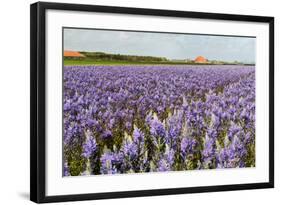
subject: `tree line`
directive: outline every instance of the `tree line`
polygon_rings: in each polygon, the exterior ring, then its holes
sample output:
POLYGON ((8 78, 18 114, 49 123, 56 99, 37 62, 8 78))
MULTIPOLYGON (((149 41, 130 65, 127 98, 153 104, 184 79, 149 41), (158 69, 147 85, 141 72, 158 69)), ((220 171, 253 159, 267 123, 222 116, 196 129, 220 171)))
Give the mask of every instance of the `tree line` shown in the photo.
POLYGON ((101 52, 79 52, 84 55, 85 55, 87 59, 92 60, 111 61, 130 61, 149 62, 163 62, 168 61, 168 59, 164 57, 146 56, 127 55, 121 54, 112 54, 101 52))

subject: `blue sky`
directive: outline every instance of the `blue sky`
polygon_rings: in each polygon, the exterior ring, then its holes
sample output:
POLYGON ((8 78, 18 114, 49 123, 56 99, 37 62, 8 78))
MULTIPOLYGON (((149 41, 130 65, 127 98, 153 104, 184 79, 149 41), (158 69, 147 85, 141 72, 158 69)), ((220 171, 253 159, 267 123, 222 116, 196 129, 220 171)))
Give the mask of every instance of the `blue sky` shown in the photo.
POLYGON ((84 29, 64 29, 64 50, 89 51, 98 51, 110 53, 116 53, 132 55, 141 55, 165 57, 169 59, 194 59, 198 56, 201 55, 210 60, 237 61, 248 63, 255 63, 255 59, 256 39, 247 37, 214 36, 206 35, 178 34, 157 33, 141 32, 116 31, 84 29))

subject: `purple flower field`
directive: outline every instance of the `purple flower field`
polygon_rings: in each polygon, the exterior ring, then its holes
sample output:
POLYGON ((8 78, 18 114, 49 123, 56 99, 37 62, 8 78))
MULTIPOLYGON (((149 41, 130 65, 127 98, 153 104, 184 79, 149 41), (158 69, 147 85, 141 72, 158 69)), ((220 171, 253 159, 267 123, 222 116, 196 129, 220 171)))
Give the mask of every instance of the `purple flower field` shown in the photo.
POLYGON ((229 65, 173 65, 151 66, 64 66, 64 96, 63 101, 64 143, 63 147, 64 153, 64 176, 106 174, 139 173, 148 172, 179 171, 202 169, 233 168, 255 167, 255 66, 229 65))

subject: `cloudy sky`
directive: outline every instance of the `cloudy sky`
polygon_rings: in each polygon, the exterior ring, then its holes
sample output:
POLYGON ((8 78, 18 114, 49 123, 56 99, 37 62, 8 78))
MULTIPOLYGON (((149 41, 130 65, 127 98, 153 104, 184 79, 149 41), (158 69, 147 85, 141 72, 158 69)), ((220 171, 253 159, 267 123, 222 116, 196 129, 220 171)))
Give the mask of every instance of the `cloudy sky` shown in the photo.
POLYGON ((212 36, 204 35, 180 34, 155 33, 143 32, 114 31, 104 30, 80 29, 74 29, 64 28, 64 50, 87 51, 98 51, 118 54, 141 55, 165 57, 171 59, 193 59, 200 55, 205 57, 210 60, 237 61, 248 63, 255 63, 255 46, 256 39, 247 37, 212 36))

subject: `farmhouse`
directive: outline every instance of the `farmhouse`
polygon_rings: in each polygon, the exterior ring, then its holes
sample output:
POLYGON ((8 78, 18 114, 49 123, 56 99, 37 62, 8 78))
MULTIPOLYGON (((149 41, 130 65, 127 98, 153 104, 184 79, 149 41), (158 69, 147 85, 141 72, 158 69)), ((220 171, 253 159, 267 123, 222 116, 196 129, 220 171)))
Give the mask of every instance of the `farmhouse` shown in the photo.
POLYGON ((208 62, 206 58, 202 56, 199 56, 195 58, 194 62, 197 63, 207 63, 208 62))
POLYGON ((82 54, 76 51, 72 51, 66 50, 64 52, 64 57, 70 59, 81 59, 86 57, 82 54))

